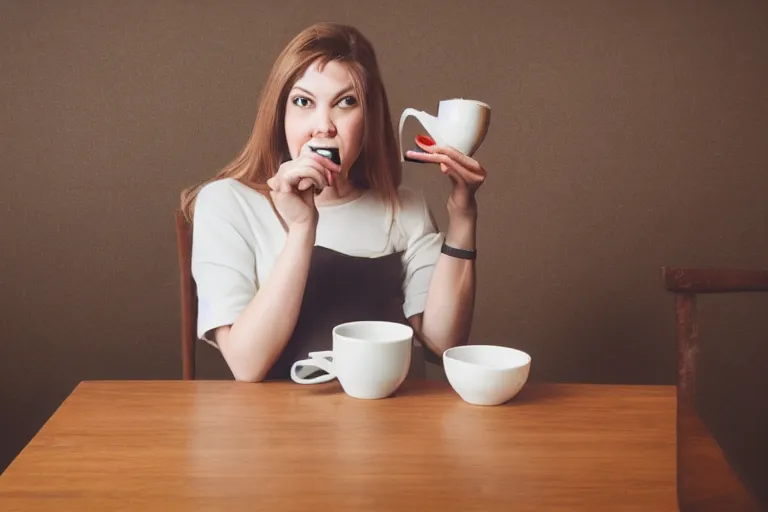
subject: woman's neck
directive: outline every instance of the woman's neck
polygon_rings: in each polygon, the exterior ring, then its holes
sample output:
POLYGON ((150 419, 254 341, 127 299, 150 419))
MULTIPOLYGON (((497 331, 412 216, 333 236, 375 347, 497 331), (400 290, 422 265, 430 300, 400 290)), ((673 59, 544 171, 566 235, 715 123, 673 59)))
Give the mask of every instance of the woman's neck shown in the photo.
POLYGON ((315 198, 315 202, 316 206, 329 206, 348 202, 360 196, 362 192, 354 186, 351 182, 341 177, 335 177, 333 185, 325 188, 315 198))

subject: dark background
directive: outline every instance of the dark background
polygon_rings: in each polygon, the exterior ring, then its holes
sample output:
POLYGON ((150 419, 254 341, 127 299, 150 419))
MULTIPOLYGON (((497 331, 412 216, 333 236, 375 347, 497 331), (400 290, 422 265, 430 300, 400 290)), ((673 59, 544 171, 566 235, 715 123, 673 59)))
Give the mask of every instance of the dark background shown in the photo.
MULTIPOLYGON (((473 342, 512 345, 533 355, 532 380, 672 384, 675 378, 674 302, 663 290, 658 268, 665 265, 768 267, 768 201, 768 69, 767 4, 762 1, 493 1, 333 3, 225 1, 70 1, 0 1, 0 235, 0 332, 0 469, 4 468, 82 379, 180 379, 178 282, 173 215, 181 188, 212 175, 240 150, 252 127, 260 88, 276 55, 297 32, 320 19, 347 22, 359 27, 376 46, 395 120, 406 106, 435 112, 438 100, 464 96, 489 102, 493 112, 490 132, 478 156, 490 173, 480 194, 479 283, 473 342)), ((705 298, 702 302, 702 413, 725 448, 756 486, 766 481, 768 415, 764 403, 768 386, 767 299, 756 295, 705 298)), ((443 227, 449 183, 432 168, 406 163, 405 184, 423 190, 443 227)), ((221 374, 221 361, 213 350, 201 345, 202 376, 221 374)))

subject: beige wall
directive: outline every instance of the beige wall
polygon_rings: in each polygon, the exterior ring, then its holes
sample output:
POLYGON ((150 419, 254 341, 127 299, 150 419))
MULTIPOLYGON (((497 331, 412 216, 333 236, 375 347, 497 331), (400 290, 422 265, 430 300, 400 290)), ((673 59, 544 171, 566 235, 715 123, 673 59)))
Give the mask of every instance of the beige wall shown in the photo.
MULTIPOLYGON (((434 110, 437 100, 460 96, 486 100, 493 108, 491 132, 478 155, 491 174, 480 195, 479 280, 474 342, 514 345, 533 354, 533 379, 672 384, 675 366, 673 302, 662 290, 658 270, 661 265, 768 267, 766 225, 768 178, 768 79, 765 2, 641 2, 602 0, 554 2, 377 2, 335 1, 322 8, 307 2, 183 1, 69 2, 0 2, 0 168, 2 172, 0 230, 0 320, 5 343, 0 344, 0 468, 4 467, 81 379, 179 378, 177 270, 172 215, 181 188, 210 175, 231 158, 244 142, 254 117, 259 89, 277 53, 299 29, 321 18, 349 22, 363 30, 376 46, 395 118, 405 106, 434 110)), ((756 406, 766 388, 765 298, 745 297, 706 300, 701 310, 713 316, 703 323, 705 412, 725 444, 754 476, 768 467, 765 443, 755 444, 768 427, 767 413, 756 406)), ((405 182, 424 191, 442 223, 448 184, 434 169, 407 163, 405 182)), ((214 376, 223 368, 213 352, 203 347, 203 375, 214 376)))

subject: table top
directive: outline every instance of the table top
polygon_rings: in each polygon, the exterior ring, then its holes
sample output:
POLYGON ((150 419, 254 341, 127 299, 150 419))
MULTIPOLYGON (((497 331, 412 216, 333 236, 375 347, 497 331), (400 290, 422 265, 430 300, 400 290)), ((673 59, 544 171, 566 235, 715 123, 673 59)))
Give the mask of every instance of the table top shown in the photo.
POLYGON ((337 382, 306 386, 285 382, 251 384, 223 381, 106 381, 81 383, 0 477, 0 510, 99 510, 307 510, 484 510, 655 511, 676 510, 675 387, 651 386, 529 383, 515 399, 499 407, 473 406, 462 401, 445 382, 407 381, 393 397, 381 400, 358 400, 345 395, 337 382))

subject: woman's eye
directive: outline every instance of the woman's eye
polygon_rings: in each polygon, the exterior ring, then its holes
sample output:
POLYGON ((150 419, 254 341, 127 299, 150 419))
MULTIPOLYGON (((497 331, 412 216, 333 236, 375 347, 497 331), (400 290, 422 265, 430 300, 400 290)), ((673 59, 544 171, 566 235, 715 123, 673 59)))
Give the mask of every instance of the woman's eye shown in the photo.
POLYGON ((347 107, 353 106, 357 104, 357 101, 355 97, 351 96, 348 96, 344 98, 339 102, 342 106, 347 107))
POLYGON ((293 104, 300 107, 305 107, 309 106, 310 102, 310 100, 304 97, 295 97, 293 100, 293 104))

